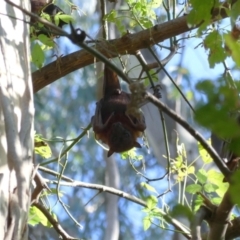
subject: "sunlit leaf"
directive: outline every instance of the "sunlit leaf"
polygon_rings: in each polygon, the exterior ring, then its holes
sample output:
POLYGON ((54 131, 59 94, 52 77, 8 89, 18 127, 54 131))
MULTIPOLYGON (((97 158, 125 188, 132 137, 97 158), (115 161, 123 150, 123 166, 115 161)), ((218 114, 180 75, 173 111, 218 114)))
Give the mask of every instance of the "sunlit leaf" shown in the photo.
POLYGON ((196 174, 198 180, 201 184, 205 184, 207 181, 207 173, 204 169, 200 169, 196 174))
POLYGON ((194 194, 202 190, 202 186, 198 184, 191 184, 186 187, 186 192, 193 194, 194 194))
POLYGON ((63 14, 59 14, 55 15, 56 18, 56 15, 59 19, 60 20, 64 21, 64 22, 69 24, 69 23, 74 21, 74 19, 71 15, 63 14))
POLYGON ((31 55, 32 53, 32 62, 39 68, 41 68, 43 65, 45 58, 44 53, 41 47, 38 43, 35 43, 32 48, 31 55))
POLYGON ((31 206, 29 212, 29 218, 28 223, 33 226, 34 226, 40 223, 43 225, 48 227, 52 227, 52 226, 49 222, 48 220, 42 212, 37 208, 33 206, 31 206))
POLYGON ((208 193, 215 192, 219 187, 216 185, 211 183, 208 183, 204 184, 204 188, 203 186, 204 191, 208 193))
POLYGON ((157 205, 158 201, 158 199, 154 196, 150 195, 152 196, 149 196, 146 200, 147 207, 150 209, 152 209, 157 205))
POLYGON ((147 215, 143 220, 143 225, 144 231, 148 230, 151 225, 151 217, 150 219, 147 215))
POLYGON ((143 187, 150 191, 155 193, 158 194, 154 187, 153 187, 145 182, 142 182, 141 185, 143 187))
POLYGON ((37 133, 34 138, 35 145, 34 148, 35 153, 43 157, 44 158, 48 158, 52 156, 52 154, 51 149, 47 143, 47 142, 42 139, 41 135, 37 135, 37 133))
POLYGON ((187 168, 187 173, 190 174, 194 174, 195 170, 195 167, 193 166, 191 166, 187 168))
MULTIPOLYGON (((203 161, 203 162, 207 164, 212 162, 212 159, 208 153, 204 147, 203 149, 203 147, 198 141, 198 147, 200 155, 203 161)), ((210 146, 211 142, 211 141, 209 140, 207 141, 210 146)))

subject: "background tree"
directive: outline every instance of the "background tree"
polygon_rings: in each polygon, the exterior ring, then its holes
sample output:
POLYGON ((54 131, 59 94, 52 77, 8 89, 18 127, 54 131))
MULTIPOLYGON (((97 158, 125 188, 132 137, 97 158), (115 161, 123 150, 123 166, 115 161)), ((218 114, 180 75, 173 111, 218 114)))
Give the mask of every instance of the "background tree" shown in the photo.
MULTIPOLYGON (((201 126, 206 127, 223 139, 233 139, 231 148, 238 156, 238 126, 232 113, 237 113, 238 99, 238 85, 234 77, 238 70, 228 68, 225 61, 228 55, 234 60, 231 64, 239 64, 239 55, 237 18, 239 6, 235 1, 221 3, 215 2, 197 3, 193 1, 182 3, 163 1, 131 1, 112 3, 100 1, 93 13, 96 2, 87 1, 89 5, 76 6, 65 2, 61 5, 57 3, 67 14, 60 12, 52 16, 41 13, 44 18, 53 21, 57 26, 62 20, 68 23, 71 19, 69 5, 72 9, 85 10, 87 16, 81 16, 81 23, 73 26, 79 26, 92 36, 96 35, 97 31, 107 33, 107 23, 111 22, 109 31, 111 40, 107 41, 99 37, 97 42, 90 41, 85 43, 74 40, 83 50, 76 51, 78 47, 72 44, 73 32, 69 34, 51 26, 38 25, 38 18, 30 34, 34 41, 32 47, 32 61, 39 69, 33 73, 33 87, 35 93, 36 119, 35 129, 40 135, 35 136, 35 149, 43 158, 38 159, 45 177, 45 181, 52 190, 51 196, 47 190, 40 200, 35 199, 30 212, 30 224, 40 223, 46 226, 52 225, 54 229, 39 231, 40 225, 31 230, 31 237, 55 239, 60 235, 65 239, 72 239, 69 235, 87 239, 140 239, 175 238, 182 236, 189 239, 201 239, 199 228, 203 220, 208 221, 209 239, 232 239, 239 235, 236 226, 238 217, 231 221, 232 225, 228 224, 232 206, 239 201, 234 194, 238 190, 237 175, 232 178, 231 186, 234 190, 227 190, 228 183, 222 183, 223 175, 229 180, 231 174, 221 158, 196 130, 197 126, 193 121, 193 116, 201 126), (146 88, 151 86, 148 81, 153 80, 156 91, 158 84, 156 80, 160 79, 162 99, 158 100, 148 93, 145 97, 156 106, 148 104, 143 108, 147 121, 147 136, 151 153, 145 148, 120 155, 129 162, 117 159, 119 155, 114 155, 112 159, 103 158, 103 149, 97 145, 88 124, 94 112, 96 99, 94 95, 96 78, 100 90, 102 70, 96 74, 96 64, 86 66, 99 60, 114 68, 99 52, 111 59, 121 55, 121 61, 114 59, 115 65, 124 67, 130 78, 140 80, 139 73, 143 69, 145 74, 141 78, 146 83, 146 88), (196 73, 191 76, 191 66, 193 62, 194 72, 201 73, 197 62, 201 55, 203 63, 208 58, 209 66, 205 65, 203 69, 209 72, 198 83, 196 73), (164 55, 174 56, 170 63, 164 69, 159 61, 164 55), (67 36, 52 41, 35 31, 37 27, 51 38, 57 35, 67 36), (180 215, 185 219, 191 230, 176 220, 180 215), (178 235, 173 236, 167 229, 181 231, 178 235), (220 20, 225 18, 231 19, 231 26, 220 20), (138 54, 138 49, 145 49, 144 58, 138 54), (213 169, 208 169, 215 164, 223 174, 213 169), (54 47, 54 50, 46 51, 45 58, 42 50, 54 47), (68 74, 67 79, 52 82, 68 74), (44 61, 52 62, 42 67, 44 61), (194 164, 203 167, 199 171, 194 164), (57 60, 53 61, 51 56, 57 56, 57 60), (53 212, 59 217, 56 222, 53 212), (45 202, 47 192, 49 203, 45 202), (204 55, 200 50, 204 45, 204 55), (166 75, 158 75, 160 70, 166 75), (166 167, 168 174, 162 179, 165 173, 166 167), (177 116, 184 115, 185 120, 177 116), (46 160, 51 154, 51 150, 53 157, 46 160), (170 111, 171 106, 176 112, 170 111), (67 56, 61 56, 64 51, 67 56), (185 33, 191 30, 190 35, 185 33), (162 104, 164 101, 169 107, 162 104), (101 19, 101 24, 96 23, 101 19)), ((117 68, 117 73, 126 81, 125 75, 117 68)), ((207 140, 209 134, 206 130, 200 129, 207 140)), ((73 18, 80 18, 73 12, 73 18)), ((227 161, 235 159, 227 157, 227 161)), ((208 238, 203 234, 202 239, 208 238)))

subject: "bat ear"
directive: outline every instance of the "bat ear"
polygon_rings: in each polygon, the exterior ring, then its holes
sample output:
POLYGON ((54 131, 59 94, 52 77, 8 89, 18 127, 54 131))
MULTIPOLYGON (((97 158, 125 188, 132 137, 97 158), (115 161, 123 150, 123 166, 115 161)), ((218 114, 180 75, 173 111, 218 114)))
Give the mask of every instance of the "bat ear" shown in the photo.
POLYGON ((134 142, 134 147, 138 148, 142 148, 140 144, 138 142, 134 142))
POLYGON ((107 155, 107 157, 110 157, 114 152, 114 150, 113 152, 110 148, 107 155))

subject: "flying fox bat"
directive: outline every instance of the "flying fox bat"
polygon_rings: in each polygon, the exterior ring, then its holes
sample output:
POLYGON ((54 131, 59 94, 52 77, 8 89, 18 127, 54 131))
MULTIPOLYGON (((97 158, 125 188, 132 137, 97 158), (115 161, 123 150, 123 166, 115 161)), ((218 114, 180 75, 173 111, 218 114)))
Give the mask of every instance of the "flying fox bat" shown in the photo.
POLYGON ((100 140, 107 145, 108 145, 109 149, 107 156, 110 157, 114 152, 119 153, 130 150, 134 147, 141 148, 141 145, 135 140, 141 136, 143 132, 146 128, 145 119, 142 112, 138 117, 131 115, 131 113, 126 114, 127 107, 131 100, 131 94, 125 92, 121 90, 120 83, 117 74, 110 69, 105 65, 104 73, 103 94, 103 98, 99 101, 97 103, 95 114, 92 118, 92 122, 93 130, 95 133, 95 139, 100 140))

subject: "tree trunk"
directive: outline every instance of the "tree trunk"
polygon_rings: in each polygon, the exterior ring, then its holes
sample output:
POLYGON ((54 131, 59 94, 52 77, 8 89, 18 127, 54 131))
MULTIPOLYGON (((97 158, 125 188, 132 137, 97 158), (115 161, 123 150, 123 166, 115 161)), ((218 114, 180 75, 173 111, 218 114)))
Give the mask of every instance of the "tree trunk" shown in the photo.
MULTIPOLYGON (((23 15, 21 11, 14 8, 4 1, 1 1, 0 30, 0 201, 1 205, 0 212, 0 239, 28 239, 28 234, 27 227, 28 211, 30 204, 31 197, 30 182, 32 174, 33 158, 33 121, 34 115, 33 98, 30 67, 29 64, 30 51, 29 53, 29 27, 25 22, 31 20, 23 15)), ((20 5, 22 8, 29 9, 29 1, 23 1, 17 0, 13 3, 20 5)))

